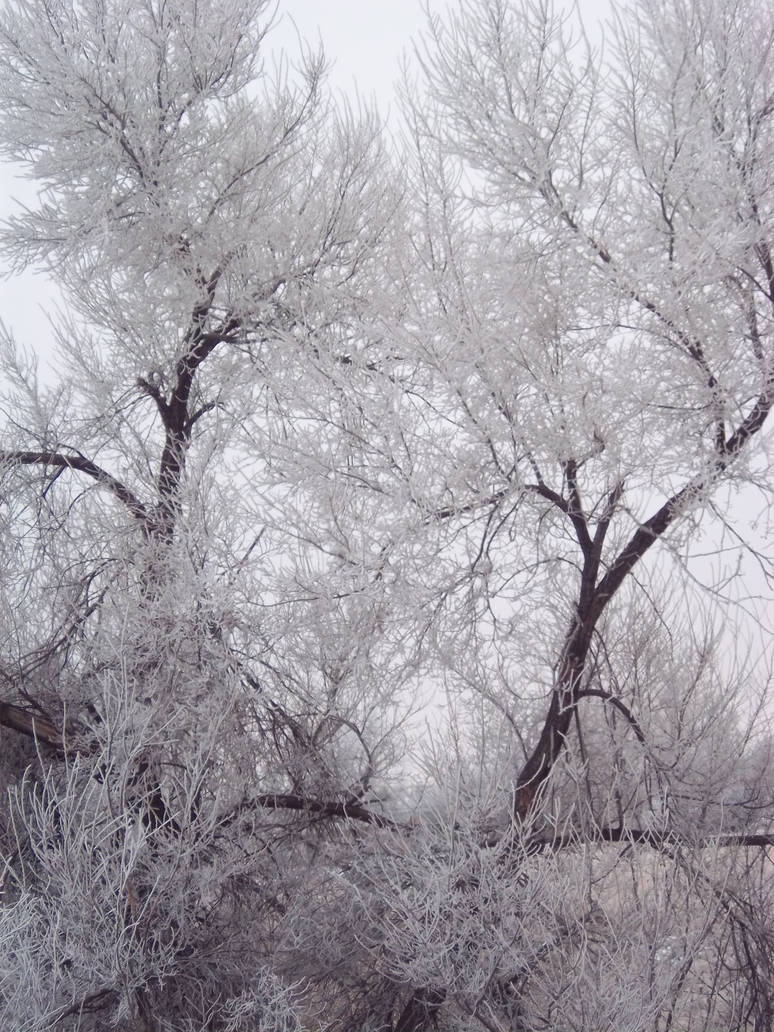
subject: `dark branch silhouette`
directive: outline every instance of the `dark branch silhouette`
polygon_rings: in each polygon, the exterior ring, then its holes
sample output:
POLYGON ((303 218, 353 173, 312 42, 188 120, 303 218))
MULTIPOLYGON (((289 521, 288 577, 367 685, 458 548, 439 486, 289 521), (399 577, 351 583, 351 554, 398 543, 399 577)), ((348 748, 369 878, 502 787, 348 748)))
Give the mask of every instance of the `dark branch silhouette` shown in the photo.
POLYGON ((94 462, 80 455, 68 455, 59 452, 49 451, 0 450, 0 464, 19 465, 36 465, 61 469, 70 469, 84 474, 105 488, 117 498, 137 520, 144 523, 148 521, 148 510, 135 494, 120 481, 94 462))

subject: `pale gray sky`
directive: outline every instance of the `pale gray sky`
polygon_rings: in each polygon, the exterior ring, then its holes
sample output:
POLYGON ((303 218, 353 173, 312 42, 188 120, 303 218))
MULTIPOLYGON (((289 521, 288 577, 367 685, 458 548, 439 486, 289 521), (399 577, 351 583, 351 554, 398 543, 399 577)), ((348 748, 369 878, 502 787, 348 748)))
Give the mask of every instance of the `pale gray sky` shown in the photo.
MULTIPOLYGON (((332 71, 333 81, 339 89, 350 90, 355 82, 364 97, 376 96, 382 106, 390 103, 392 88, 399 75, 400 57, 411 49, 412 42, 426 25, 425 0, 281 0, 280 11, 284 24, 278 25, 278 36, 286 37, 292 47, 291 20, 295 23, 301 36, 311 41, 321 38, 327 54, 335 63, 332 71)), ((610 0, 579 0, 578 5, 590 35, 596 36, 599 24, 609 13, 610 0)), ((431 11, 440 12, 453 5, 453 0, 430 0, 431 11)), ((567 0, 568 8, 573 0, 567 0)))
MULTIPOLYGON (((331 74, 337 88, 350 92, 356 84, 359 92, 367 97, 376 96, 381 104, 390 104, 393 86, 399 75, 399 65, 402 54, 410 48, 411 40, 424 26, 425 18, 420 0, 321 0, 283 0, 281 7, 281 21, 277 28, 277 37, 287 41, 288 49, 293 47, 293 22, 302 37, 312 43, 321 38, 327 55, 334 63, 331 74)), ((436 7, 446 7, 446 0, 440 0, 436 7)))

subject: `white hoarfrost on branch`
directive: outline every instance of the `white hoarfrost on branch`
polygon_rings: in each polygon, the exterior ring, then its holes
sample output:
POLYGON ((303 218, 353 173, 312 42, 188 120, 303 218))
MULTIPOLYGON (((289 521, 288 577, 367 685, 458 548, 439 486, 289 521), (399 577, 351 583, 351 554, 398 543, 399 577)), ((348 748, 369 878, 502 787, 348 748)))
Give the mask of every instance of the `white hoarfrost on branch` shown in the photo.
POLYGON ((7 0, 0 14, 0 148, 38 184, 38 200, 3 223, 0 244, 8 270, 42 269, 60 292, 56 372, 39 382, 35 354, 3 330, 0 405, 0 1024, 20 1032, 295 1032, 762 1031, 774 1025, 774 798, 768 692, 772 648, 763 597, 774 572, 751 519, 769 503, 762 449, 774 390, 774 15, 756 0, 640 0, 614 9, 603 47, 594 51, 578 19, 545 0, 454 0, 444 16, 431 14, 403 86, 403 144, 388 139, 374 110, 333 100, 322 52, 276 57, 270 33, 277 10, 266 0, 7 0))

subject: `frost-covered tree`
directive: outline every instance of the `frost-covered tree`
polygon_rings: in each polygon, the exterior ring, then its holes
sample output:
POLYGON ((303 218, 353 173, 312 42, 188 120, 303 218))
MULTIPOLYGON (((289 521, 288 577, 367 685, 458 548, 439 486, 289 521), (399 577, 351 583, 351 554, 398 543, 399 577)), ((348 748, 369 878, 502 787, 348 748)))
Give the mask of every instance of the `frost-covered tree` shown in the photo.
POLYGON ((369 346, 368 295, 379 287, 379 250, 399 198, 374 115, 334 108, 325 89, 323 58, 305 50, 295 68, 264 53, 272 9, 267 2, 34 2, 5 5, 0 32, 4 149, 40 182, 39 205, 9 221, 3 243, 12 265, 47 269, 61 289, 64 308, 56 329, 61 374, 53 387, 37 384, 34 366, 8 336, 4 341, 2 723, 27 738, 27 748, 4 750, 3 1026, 17 1028, 272 1029, 297 1027, 300 1004, 293 967, 277 959, 283 916, 313 860, 321 814, 346 814, 381 823, 365 806, 402 749, 399 648, 380 628, 379 592, 358 595, 358 571, 342 561, 337 527, 346 468, 337 458, 298 452, 293 420, 304 420, 305 399, 325 391, 331 420, 340 423, 337 376, 369 346))
POLYGON ((42 267, 60 288, 57 373, 39 384, 34 362, 8 333, 3 338, 0 685, 3 787, 0 1006, 5 1027, 205 1032, 318 1028, 352 1031, 770 1028, 774 1012, 769 749, 765 647, 729 654, 755 626, 726 567, 739 486, 764 492, 760 440, 774 397, 774 18, 751 0, 638 3, 616 15, 605 53, 593 52, 577 24, 541 0, 461 0, 447 18, 431 18, 404 104, 408 142, 396 161, 373 114, 332 103, 321 54, 302 49, 296 65, 266 52, 273 7, 264 0, 8 0, 0 22, 0 123, 4 153, 40 184, 39 203, 7 221, 2 242, 10 268, 42 267))
MULTIPOLYGON (((765 846, 771 784, 765 732, 765 672, 733 671, 734 591, 720 565, 710 572, 696 554, 733 541, 734 493, 745 483, 756 505, 767 502, 758 439, 774 402, 774 162, 774 21, 769 10, 739 2, 637 3, 616 13, 604 52, 594 52, 576 22, 546 3, 462 0, 448 17, 431 18, 417 77, 406 92, 414 149, 414 247, 405 268, 401 348, 412 368, 402 436, 391 449, 388 475, 416 510, 383 554, 408 571, 432 615, 437 675, 462 717, 454 747, 467 801, 459 825, 462 852, 514 828, 525 859, 551 842, 587 862, 585 912, 570 908, 550 944, 540 945, 534 916, 518 933, 505 930, 514 915, 487 916, 494 940, 525 952, 473 977, 467 958, 461 982, 444 964, 461 949, 448 945, 437 965, 408 963, 405 940, 425 934, 427 910, 413 924, 405 907, 398 937, 388 937, 397 972, 416 988, 408 1030, 457 1005, 491 1028, 764 1027, 770 1022, 771 937, 736 881, 751 845, 765 846), (633 873, 646 884, 665 878, 662 902, 641 881, 628 898, 613 892, 615 857, 628 859, 639 842, 633 873), (507 1018, 492 1001, 492 984, 508 987, 520 1016, 507 1018), (756 944, 740 959, 739 938, 756 944), (669 957, 670 973, 648 967, 669 957)), ((478 876, 452 881, 473 909, 478 876)), ((454 851, 441 846, 439 872, 454 868, 454 851)), ((451 910, 424 899, 442 927, 451 910)), ((392 880, 405 897, 406 874, 392 880)), ((516 863, 528 893, 532 878, 516 863)), ((461 898, 451 912, 470 913, 461 898)), ((468 941, 486 941, 480 927, 468 941)))

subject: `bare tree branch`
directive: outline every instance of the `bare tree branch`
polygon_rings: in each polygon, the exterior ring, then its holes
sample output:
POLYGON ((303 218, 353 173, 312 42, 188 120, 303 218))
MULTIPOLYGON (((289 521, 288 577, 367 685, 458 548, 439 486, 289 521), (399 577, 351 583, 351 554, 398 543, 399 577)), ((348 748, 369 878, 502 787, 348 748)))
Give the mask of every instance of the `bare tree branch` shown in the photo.
POLYGON ((0 450, 0 463, 6 463, 10 465, 37 465, 62 469, 70 469, 83 473, 110 491, 140 523, 148 523, 148 512, 145 505, 120 481, 93 462, 80 455, 67 455, 58 452, 44 451, 0 450))

